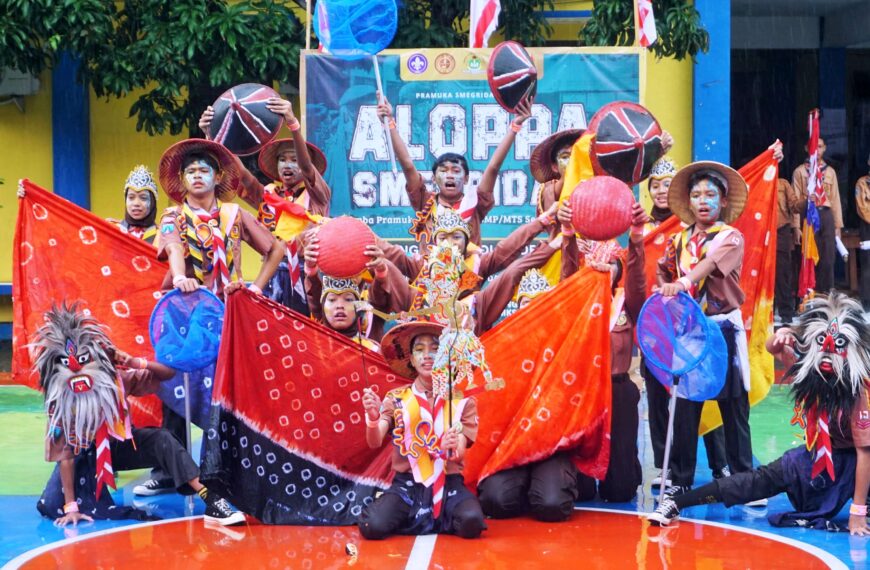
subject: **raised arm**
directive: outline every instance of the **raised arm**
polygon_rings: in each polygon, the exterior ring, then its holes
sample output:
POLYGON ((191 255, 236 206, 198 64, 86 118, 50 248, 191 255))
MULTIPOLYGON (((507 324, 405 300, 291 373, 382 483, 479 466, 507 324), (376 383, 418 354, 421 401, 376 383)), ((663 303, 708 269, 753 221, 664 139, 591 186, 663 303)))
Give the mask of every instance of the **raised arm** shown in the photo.
POLYGON ((549 226, 555 223, 555 216, 559 203, 553 203, 548 211, 531 221, 519 227, 508 236, 500 241, 493 250, 481 256, 478 274, 485 279, 504 269, 521 254, 524 248, 540 233, 546 231, 549 226))
POLYGON ((517 113, 503 139, 497 147, 484 172, 477 187, 478 199, 478 211, 482 219, 494 206, 494 189, 500 169, 524 123, 531 117, 533 99, 526 98, 517 105, 516 109, 517 113), (481 211, 482 206, 486 206, 484 211, 481 211))
POLYGON ((641 309, 646 299, 646 293, 647 287, 645 271, 645 254, 643 232, 645 224, 649 221, 649 217, 640 203, 635 202, 632 207, 632 223, 630 232, 624 284, 625 296, 625 307, 628 315, 632 322, 636 323, 641 309))
POLYGON ((395 156, 400 165, 405 176, 407 190, 411 204, 415 211, 421 210, 425 202, 425 184, 411 158, 406 145, 398 132, 393 115, 393 108, 387 99, 378 93, 380 101, 377 108, 377 114, 380 121, 387 117, 389 124, 389 130, 395 156))

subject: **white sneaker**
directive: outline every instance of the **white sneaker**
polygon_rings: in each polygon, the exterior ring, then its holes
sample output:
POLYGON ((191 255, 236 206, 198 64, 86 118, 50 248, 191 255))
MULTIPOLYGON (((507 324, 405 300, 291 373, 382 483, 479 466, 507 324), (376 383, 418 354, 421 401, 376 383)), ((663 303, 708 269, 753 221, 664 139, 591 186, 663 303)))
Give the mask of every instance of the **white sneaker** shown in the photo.
POLYGON ((763 498, 757 500, 751 501, 744 504, 745 506, 750 507, 754 507, 763 508, 768 506, 768 498, 763 498))

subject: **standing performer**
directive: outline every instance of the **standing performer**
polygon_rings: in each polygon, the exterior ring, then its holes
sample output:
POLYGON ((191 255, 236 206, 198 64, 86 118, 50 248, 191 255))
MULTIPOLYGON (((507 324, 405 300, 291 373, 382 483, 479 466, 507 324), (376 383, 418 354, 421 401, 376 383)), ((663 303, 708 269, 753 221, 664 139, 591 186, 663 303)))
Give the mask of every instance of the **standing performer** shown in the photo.
POLYGON ((390 391, 382 401, 372 390, 365 390, 362 401, 366 416, 366 437, 370 448, 380 447, 389 432, 393 444, 392 465, 395 473, 391 487, 363 511, 359 519, 360 532, 366 539, 382 539, 393 534, 419 535, 436 533, 455 534, 463 538, 477 538, 486 527, 483 513, 477 500, 464 484, 462 472, 465 453, 475 440, 478 428, 477 408, 475 398, 453 398, 449 402, 433 391, 432 373, 443 325, 427 322, 409 322, 394 327, 384 336, 382 347, 384 356, 393 370, 402 376, 416 378, 411 385, 390 391))
POLYGON ((60 526, 98 519, 146 518, 146 513, 132 508, 115 506, 109 492, 102 493, 104 485, 115 487, 114 472, 158 466, 171 478, 173 486, 183 492, 196 493, 206 502, 205 520, 223 525, 244 523, 244 515, 232 509, 225 499, 207 490, 199 481, 199 470, 180 442, 167 430, 160 428, 136 428, 131 426, 126 403, 126 395, 141 396, 155 392, 159 382, 172 378, 176 371, 159 363, 132 357, 113 347, 101 326, 92 318, 80 312, 75 304, 53 309, 46 314, 46 323, 37 331, 35 364, 40 376, 40 388, 44 393, 48 424, 46 440, 46 460, 58 463, 37 505, 39 512, 60 526))
MULTIPOLYGON (((870 174, 862 177, 857 181, 855 189, 856 207, 860 220, 859 234, 861 242, 859 258, 861 279, 860 284, 860 297, 865 311, 870 313, 870 174)), ((868 165, 870 165, 870 156, 868 156, 868 165)))
POLYGON ((528 99, 517 106, 517 114, 499 145, 496 149, 479 182, 474 195, 466 195, 463 191, 469 179, 469 170, 466 158, 454 153, 446 153, 436 158, 432 171, 432 178, 436 192, 427 190, 425 181, 416 168, 405 144, 397 130, 391 105, 384 97, 376 110, 381 121, 387 117, 390 127, 390 134, 397 159, 402 167, 406 182, 406 191, 417 216, 410 231, 422 250, 434 240, 433 228, 441 214, 446 211, 456 211, 469 226, 471 243, 479 246, 481 242, 480 224, 495 204, 493 193, 499 171, 522 125, 531 117, 532 101, 528 99))
POLYGON ((801 231, 799 226, 800 212, 800 201, 791 184, 781 177, 778 181, 777 196, 778 207, 777 222, 776 276, 775 285, 775 302, 780 324, 784 326, 789 326, 794 316, 796 304, 798 282, 794 267, 794 260, 796 247, 800 242, 801 231))
MULTIPOLYGON (((716 400, 722 413, 728 464, 734 473, 752 470, 752 455, 749 422, 749 373, 747 340, 740 309, 745 297, 739 283, 744 251, 743 234, 727 224, 736 220, 746 205, 747 187, 741 176, 728 166, 714 162, 698 162, 686 166, 677 173, 670 186, 669 207, 688 227, 671 237, 658 267, 659 290, 665 297, 687 292, 701 305, 706 315, 719 324, 728 348, 728 360, 731 364, 727 372, 725 385, 716 400)), ((694 482, 697 448, 698 431, 703 403, 678 398, 677 402, 673 452, 669 469, 672 482, 671 493, 679 494, 689 490, 694 482)))
POLYGON ((781 328, 768 340, 767 348, 791 367, 787 374, 794 379, 791 391, 795 401, 795 416, 792 421, 806 430, 806 445, 791 450, 770 464, 716 481, 675 497, 664 497, 656 510, 647 517, 654 524, 666 526, 678 519, 681 509, 696 505, 723 502, 727 507, 786 493, 796 512, 772 514, 767 518, 775 526, 797 526, 828 530, 842 530, 832 520, 851 498, 848 530, 853 535, 870 536, 867 520, 870 482, 870 327, 865 321, 859 304, 842 294, 832 293, 830 297, 816 297, 799 317, 796 329, 781 328))
POLYGON ((826 163, 823 157, 826 150, 824 139, 819 135, 818 142, 818 167, 821 171, 822 184, 812 195, 808 195, 811 162, 809 158, 794 170, 792 178, 792 185, 803 206, 800 210, 805 212, 807 199, 813 201, 819 213, 820 230, 814 234, 820 257, 815 269, 816 291, 825 293, 834 287, 834 263, 836 255, 836 238, 840 237, 843 226, 843 220, 837 176, 835 170, 826 163))
POLYGON ((161 234, 158 259, 168 260, 170 269, 164 281, 164 291, 173 287, 189 293, 203 285, 220 297, 244 286, 241 271, 241 245, 243 241, 265 257, 258 275, 249 288, 260 294, 284 256, 285 250, 284 243, 276 238, 248 212, 231 202, 239 175, 238 159, 220 144, 202 139, 189 139, 175 144, 165 151, 160 162, 160 178, 162 187, 171 199, 181 205, 168 208, 163 213, 160 224, 161 234))
POLYGON ((124 187, 125 203, 125 214, 124 219, 120 220, 109 218, 108 221, 116 225, 122 232, 142 240, 150 244, 154 244, 158 235, 158 229, 155 223, 157 211, 157 197, 158 189, 152 173, 143 165, 137 165, 129 174, 124 187))
MULTIPOLYGON (((299 121, 295 116, 290 101, 272 98, 268 101, 267 108, 277 114, 284 116, 286 124, 292 133, 292 137, 273 140, 263 147, 258 158, 258 166, 273 182, 264 186, 243 164, 240 171, 242 188, 239 196, 258 211, 258 220, 274 233, 277 225, 276 209, 265 200, 268 195, 292 202, 314 216, 328 217, 330 210, 331 190, 323 177, 328 162, 322 151, 314 145, 305 141, 299 121)), ((291 239, 287 241, 286 258, 279 265, 277 271, 264 290, 264 295, 304 315, 309 314, 301 269, 302 244, 296 239, 291 239)), ((207 134, 215 111, 210 105, 201 117, 199 127, 207 134)))

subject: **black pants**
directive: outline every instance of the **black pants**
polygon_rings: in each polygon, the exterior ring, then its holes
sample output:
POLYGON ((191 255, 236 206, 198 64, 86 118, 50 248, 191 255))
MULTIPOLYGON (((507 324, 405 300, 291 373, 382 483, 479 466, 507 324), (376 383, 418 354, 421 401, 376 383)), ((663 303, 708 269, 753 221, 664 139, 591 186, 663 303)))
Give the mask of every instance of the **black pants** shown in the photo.
POLYGON ((816 286, 815 291, 822 293, 827 293, 834 288, 834 266, 835 258, 837 254, 836 249, 834 220, 832 210, 828 207, 819 208, 820 224, 820 231, 816 233, 815 238, 819 254, 819 261, 815 268, 816 286))
POLYGON ((599 483, 598 491, 601 499, 610 502, 627 502, 636 496, 638 486, 642 483, 642 470, 638 457, 637 439, 639 422, 638 409, 640 394, 637 387, 627 374, 616 374, 612 379, 611 452, 606 478, 599 483))
MULTIPOLYGON (((161 428, 169 432, 184 447, 186 446, 187 432, 185 418, 174 412, 165 402, 162 406, 162 417, 161 428)), ((171 474, 156 466, 151 472, 151 478, 160 481, 172 479, 171 474)))
POLYGON ((498 472, 483 480, 478 487, 479 499, 484 513, 493 518, 510 518, 529 513, 539 520, 549 522, 559 522, 568 519, 573 511, 574 503, 578 498, 577 482, 579 473, 567 453, 560 452, 542 461, 498 472))
POLYGON ((160 428, 133 428, 133 441, 129 440, 122 441, 112 440, 111 445, 112 465, 115 472, 120 471, 156 467, 160 468, 167 478, 171 479, 176 488, 184 488, 188 482, 199 476, 199 469, 185 448, 170 431, 160 428))
MULTIPOLYGON (((859 269, 860 275, 860 297, 865 311, 870 311, 870 250, 865 251, 859 249, 858 260, 860 265, 859 269)), ((859 233, 861 241, 865 241, 870 240, 870 225, 861 219, 859 233)))
POLYGON ((794 317, 795 309, 795 300, 797 289, 797 274, 795 274, 793 265, 794 243, 793 228, 789 225, 785 225, 777 230, 775 290, 775 306, 783 324, 790 323, 794 317))
POLYGON ((667 430, 669 397, 668 392, 649 370, 646 366, 642 364, 641 370, 645 383, 648 407, 648 417, 651 445, 653 450, 654 464, 657 469, 662 469, 663 464, 667 430))
MULTIPOLYGON (((390 489, 363 510, 358 522, 360 532, 364 538, 372 540, 383 539, 394 534, 428 534, 422 528, 433 528, 430 522, 423 522, 422 518, 431 517, 431 490, 424 489, 421 484, 413 483, 409 474, 397 474, 390 489)), ((454 534, 463 538, 477 538, 486 527, 480 504, 465 486, 461 474, 446 475, 441 516, 440 520, 435 523, 434 532, 445 534, 454 534)))

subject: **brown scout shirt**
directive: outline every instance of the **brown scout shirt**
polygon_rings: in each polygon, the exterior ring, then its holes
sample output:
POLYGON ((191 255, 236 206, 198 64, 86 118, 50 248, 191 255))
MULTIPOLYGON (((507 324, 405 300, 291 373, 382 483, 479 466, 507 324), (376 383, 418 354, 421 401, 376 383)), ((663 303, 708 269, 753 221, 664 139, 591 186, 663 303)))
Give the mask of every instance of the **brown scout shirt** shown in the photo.
MULTIPOLYGON (((740 307, 746 298, 740 286, 740 277, 744 254, 744 239, 742 233, 732 227, 731 234, 712 253, 708 252, 699 262, 688 276, 695 283, 699 282, 692 276, 713 264, 713 268, 706 278, 707 310, 704 312, 709 316, 728 313, 740 307)), ((657 276, 659 284, 675 282, 682 274, 674 275, 670 272, 666 261, 673 251, 676 234, 669 239, 664 256, 658 261, 657 276)), ((693 225, 687 228, 689 237, 694 229, 693 225)), ((677 272, 680 273, 678 258, 677 263, 677 272)))
POLYGON ((799 198, 788 181, 780 177, 778 180, 777 198, 778 204, 777 227, 779 229, 786 225, 789 225, 796 228, 799 227, 795 223, 795 218, 799 219, 801 213, 798 207, 800 202, 799 198))
POLYGON ((847 448, 870 447, 870 385, 865 381, 864 385, 860 388, 852 412, 849 417, 848 424, 844 420, 842 429, 832 419, 830 429, 832 448, 847 448))
MULTIPOLYGON (((156 393, 160 382, 150 370, 133 370, 117 370, 123 383, 126 395, 138 397, 156 393)), ((61 434, 56 437, 47 437, 45 441, 45 461, 50 462, 56 462, 74 458, 73 448, 67 443, 65 434, 61 434)))
MULTIPOLYGON (((313 184, 306 179, 306 188, 309 198, 308 211, 313 214, 328 217, 330 212, 330 205, 332 192, 329 186, 317 170, 313 184)), ((263 196, 266 188, 258 181, 249 188, 242 186, 239 187, 240 195, 238 196, 254 208, 257 209, 263 201, 263 196)), ((273 183, 277 186, 283 185, 279 180, 273 183)))
MULTIPOLYGON (((835 229, 843 229, 843 218, 838 183, 835 170, 829 165, 823 164, 824 168, 823 175, 823 187, 828 200, 828 207, 830 207, 833 214, 835 229)), ((806 163, 799 166, 793 171, 792 184, 795 193, 799 200, 798 208, 799 212, 805 212, 808 198, 808 187, 809 165, 806 163)), ((798 228, 800 223, 799 216, 796 216, 794 225, 798 228)))
MULTIPOLYGON (((462 433, 467 441, 466 449, 470 448, 476 439, 479 426, 476 398, 470 397, 464 407, 460 420, 462 427, 462 433)), ((391 390, 382 402, 380 419, 388 422, 390 426, 384 439, 391 439, 393 429, 395 425, 393 414, 396 408, 395 398, 390 396, 403 389, 391 390)), ((409 460, 400 453, 398 446, 393 444, 392 459, 392 469, 398 473, 411 473, 411 466, 409 460)), ((449 459, 446 463, 446 475, 461 474, 464 467, 464 461, 455 462, 449 459)), ((425 391, 418 378, 415 382, 417 389, 425 393, 430 405, 434 407, 434 399, 431 390, 425 391)))
MULTIPOLYGON (((234 267, 241 270, 241 246, 242 242, 248 243, 253 249, 262 255, 266 255, 272 248, 276 239, 267 228, 258 222, 256 218, 240 207, 239 214, 236 219, 235 226, 229 233, 227 247, 232 247, 234 267)), ((182 239, 183 229, 186 222, 180 206, 166 208, 161 218, 160 225, 161 236, 157 254, 159 260, 164 261, 168 259, 167 246, 172 243, 181 244, 184 248, 186 268, 186 277, 195 278, 195 273, 192 259, 189 254, 186 239, 182 239)), ((171 271, 167 271, 162 286, 162 291, 169 291, 173 288, 171 271)), ((214 279, 213 271, 203 274, 203 285, 211 290, 214 279)), ((218 287, 217 296, 222 297, 223 287, 218 287)))
MULTIPOLYGON (((477 192, 478 201, 475 210, 467 221, 470 231, 470 241, 478 246, 481 242, 481 222, 492 209, 495 204, 493 192, 481 191, 478 185, 477 192)), ((420 212, 435 193, 427 189, 426 185, 421 176, 417 176, 418 183, 410 182, 406 183, 406 191, 411 205, 415 212, 420 212)), ((434 222, 432 218, 428 221, 430 232, 433 228, 434 222)), ((435 205, 439 204, 436 196, 435 205)), ((441 208, 449 207, 442 204, 441 208)), ((422 247, 427 244, 418 244, 422 247)))

